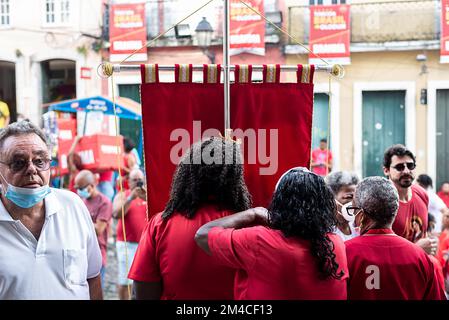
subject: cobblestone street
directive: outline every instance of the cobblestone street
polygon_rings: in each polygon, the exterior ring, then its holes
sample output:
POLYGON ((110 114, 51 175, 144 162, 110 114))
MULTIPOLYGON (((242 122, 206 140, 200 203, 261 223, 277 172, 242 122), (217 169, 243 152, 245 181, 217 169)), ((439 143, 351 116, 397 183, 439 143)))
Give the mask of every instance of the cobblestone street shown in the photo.
POLYGON ((107 264, 105 278, 105 283, 103 286, 103 296, 104 300, 118 300, 117 283, 118 272, 117 267, 117 257, 115 243, 115 239, 116 221, 117 220, 113 219, 112 228, 112 235, 109 237, 107 249, 107 264))

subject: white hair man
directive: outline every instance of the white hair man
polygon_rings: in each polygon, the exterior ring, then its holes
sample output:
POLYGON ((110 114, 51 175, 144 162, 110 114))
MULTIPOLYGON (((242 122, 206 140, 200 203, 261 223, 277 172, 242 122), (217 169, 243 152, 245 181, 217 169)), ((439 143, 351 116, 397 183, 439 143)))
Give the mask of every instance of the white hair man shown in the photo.
POLYGON ((39 128, 26 120, 10 125, 0 131, 0 181, 1 185, 0 206, 0 294, 0 299, 102 299, 101 283, 100 279, 101 255, 93 224, 86 206, 76 194, 68 191, 49 188, 51 158, 45 136, 39 128))

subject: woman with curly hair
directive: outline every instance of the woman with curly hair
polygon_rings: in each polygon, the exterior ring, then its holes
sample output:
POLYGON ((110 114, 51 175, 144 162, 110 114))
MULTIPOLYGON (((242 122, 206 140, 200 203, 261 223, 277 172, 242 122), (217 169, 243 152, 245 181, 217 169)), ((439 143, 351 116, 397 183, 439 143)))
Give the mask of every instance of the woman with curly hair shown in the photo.
POLYGON ((242 161, 239 146, 233 141, 215 137, 206 140, 194 144, 181 160, 175 172, 169 200, 164 211, 154 216, 147 226, 143 233, 128 277, 133 280, 134 298, 139 299, 181 299, 185 300, 202 299, 232 299, 235 270, 220 265, 195 245, 194 236, 199 227, 208 222, 251 207, 251 197, 244 182, 242 161))
POLYGON ((304 168, 293 168, 281 176, 268 209, 258 208, 251 209, 208 223, 200 228, 195 237, 197 244, 218 262, 238 270, 234 292, 234 299, 289 299, 347 299, 346 280, 348 276, 345 248, 342 240, 332 232, 336 225, 334 196, 322 178, 304 168))

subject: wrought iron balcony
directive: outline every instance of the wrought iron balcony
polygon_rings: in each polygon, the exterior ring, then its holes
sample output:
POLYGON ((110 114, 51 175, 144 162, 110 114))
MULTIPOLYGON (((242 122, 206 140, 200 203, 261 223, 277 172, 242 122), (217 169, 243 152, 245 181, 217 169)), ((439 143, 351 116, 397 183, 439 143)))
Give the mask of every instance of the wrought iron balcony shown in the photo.
MULTIPOLYGON (((437 0, 403 1, 390 1, 367 3, 353 3, 350 8, 351 30, 351 43, 378 43, 400 41, 427 41, 439 39, 440 31, 441 2, 437 0)), ((309 41, 309 30, 310 14, 308 6, 293 6, 288 8, 288 28, 291 35, 306 45, 309 41)), ((294 44, 290 40, 288 44, 294 44)))

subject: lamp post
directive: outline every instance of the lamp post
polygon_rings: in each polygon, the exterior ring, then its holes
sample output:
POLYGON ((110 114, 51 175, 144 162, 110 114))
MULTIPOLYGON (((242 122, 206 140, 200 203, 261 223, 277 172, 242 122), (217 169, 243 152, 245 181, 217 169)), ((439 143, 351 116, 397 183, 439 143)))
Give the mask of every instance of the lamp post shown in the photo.
POLYGON ((206 19, 204 16, 201 21, 199 23, 195 30, 198 43, 198 45, 201 49, 203 53, 207 56, 211 64, 215 64, 215 53, 209 50, 209 47, 211 44, 213 32, 214 31, 210 24, 206 19))

